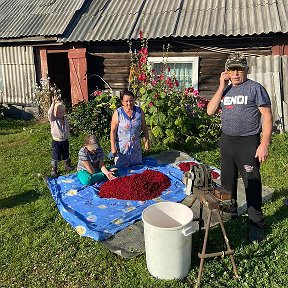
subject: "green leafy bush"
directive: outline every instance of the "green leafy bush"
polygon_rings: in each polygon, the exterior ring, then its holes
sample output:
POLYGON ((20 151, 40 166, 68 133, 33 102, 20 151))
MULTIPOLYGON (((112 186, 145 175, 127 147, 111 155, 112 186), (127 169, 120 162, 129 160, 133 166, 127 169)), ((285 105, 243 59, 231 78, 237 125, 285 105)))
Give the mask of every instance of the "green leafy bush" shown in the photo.
POLYGON ((68 115, 69 123, 71 127, 71 131, 75 134, 83 133, 88 134, 95 134, 102 138, 108 138, 110 133, 110 126, 111 120, 114 110, 118 107, 119 101, 118 97, 105 93, 98 93, 93 99, 87 102, 81 102, 74 106, 71 111, 68 115))
POLYGON ((150 129, 150 133, 156 145, 164 145, 166 147, 181 147, 187 151, 204 150, 214 146, 218 139, 220 128, 220 119, 219 115, 213 116, 208 116, 206 112, 206 107, 209 100, 199 95, 198 91, 193 87, 187 88, 183 87, 179 87, 179 83, 175 76, 171 76, 170 68, 165 62, 163 57, 163 69, 157 74, 148 63, 148 50, 146 41, 142 39, 142 47, 139 52, 132 55, 130 74, 130 84, 132 88, 138 95, 140 99, 140 104, 145 114, 146 121, 150 129))

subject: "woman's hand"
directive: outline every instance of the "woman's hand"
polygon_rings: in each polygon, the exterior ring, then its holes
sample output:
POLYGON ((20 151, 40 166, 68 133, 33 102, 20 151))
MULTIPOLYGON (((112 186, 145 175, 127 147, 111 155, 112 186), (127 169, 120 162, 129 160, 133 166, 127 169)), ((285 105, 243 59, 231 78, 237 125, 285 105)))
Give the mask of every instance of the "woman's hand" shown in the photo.
POLYGON ((111 148, 111 152, 114 156, 114 158, 116 154, 117 156, 116 139, 116 135, 118 127, 118 114, 116 109, 113 114, 111 123, 110 140, 111 148))
POLYGON ((145 120, 145 116, 143 111, 141 108, 142 122, 142 128, 144 136, 144 149, 147 151, 150 147, 149 135, 148 131, 148 127, 145 120))
POLYGON ((144 142, 144 149, 145 151, 149 150, 150 146, 149 140, 147 139, 145 139, 144 142))
POLYGON ((115 157, 116 157, 118 153, 117 154, 117 150, 118 149, 114 148, 112 149, 111 150, 111 154, 115 157))

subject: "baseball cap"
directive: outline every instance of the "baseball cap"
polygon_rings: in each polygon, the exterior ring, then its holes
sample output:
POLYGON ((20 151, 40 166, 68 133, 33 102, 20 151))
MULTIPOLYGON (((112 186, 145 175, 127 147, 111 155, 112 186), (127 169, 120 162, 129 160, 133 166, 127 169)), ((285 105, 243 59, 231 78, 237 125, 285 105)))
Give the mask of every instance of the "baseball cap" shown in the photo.
POLYGON ((237 52, 235 53, 230 55, 227 60, 225 64, 225 69, 228 70, 230 68, 236 67, 240 67, 244 68, 247 67, 247 62, 246 57, 241 53, 237 52))
POLYGON ((95 135, 91 135, 88 137, 87 146, 88 144, 92 151, 93 150, 97 150, 99 147, 99 142, 96 136, 95 135))

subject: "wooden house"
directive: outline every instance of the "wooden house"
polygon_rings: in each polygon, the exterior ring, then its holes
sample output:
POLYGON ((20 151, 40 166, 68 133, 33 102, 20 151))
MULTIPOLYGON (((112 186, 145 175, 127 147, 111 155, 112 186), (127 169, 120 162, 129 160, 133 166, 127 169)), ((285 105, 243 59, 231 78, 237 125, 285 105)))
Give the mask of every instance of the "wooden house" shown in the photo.
POLYGON ((185 85, 197 87, 203 96, 210 98, 216 89, 228 55, 236 51, 241 51, 247 56, 250 69, 249 77, 262 83, 271 95, 274 119, 280 129, 287 130, 288 125, 287 121, 288 115, 287 104, 288 94, 287 71, 288 39, 288 0, 277 1, 269 0, 137 0, 59 0, 39 1, 33 5, 27 0, 19 0, 12 4, 6 0, 1 1, 0 24, 0 102, 26 107, 31 105, 33 89, 32 84, 47 76, 61 89, 63 97, 73 104, 88 99, 90 92, 97 87, 104 88, 111 87, 115 93, 128 86, 128 80, 131 54, 142 45, 138 35, 142 30, 148 41, 150 62, 157 63, 163 56, 163 46, 168 60, 175 69, 176 74, 185 79, 185 85))

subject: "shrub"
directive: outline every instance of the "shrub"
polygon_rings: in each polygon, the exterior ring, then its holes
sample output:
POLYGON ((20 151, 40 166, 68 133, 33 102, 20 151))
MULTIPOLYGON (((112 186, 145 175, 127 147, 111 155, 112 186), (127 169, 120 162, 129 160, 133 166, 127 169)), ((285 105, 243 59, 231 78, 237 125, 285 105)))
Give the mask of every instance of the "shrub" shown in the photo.
POLYGON ((57 88, 55 84, 53 86, 50 82, 50 78, 49 77, 46 79, 40 79, 40 85, 36 84, 34 89, 32 102, 33 102, 36 107, 38 107, 38 118, 41 119, 47 119, 48 110, 49 110, 51 104, 52 98, 56 98, 60 100, 61 98, 61 91, 57 88))
POLYGON ((0 119, 4 119, 5 117, 4 111, 7 109, 2 105, 4 104, 0 104, 0 119))
POLYGON ((139 96, 141 107, 145 113, 145 117, 151 133, 157 145, 163 145, 167 147, 175 147, 181 145, 181 148, 189 151, 209 148, 217 142, 220 129, 220 120, 219 115, 213 116, 208 116, 206 112, 206 107, 209 100, 199 95, 198 91, 192 87, 187 88, 183 87, 179 87, 179 83, 175 76, 169 76, 170 68, 163 60, 163 69, 159 75, 152 69, 147 60, 148 54, 147 42, 142 39, 142 47, 138 53, 134 53, 132 57, 129 81, 132 88, 139 96))
POLYGON ((73 133, 78 134, 82 132, 86 134, 95 134, 101 138, 108 138, 110 133, 110 125, 113 113, 116 108, 117 108, 119 100, 118 97, 105 93, 99 93, 96 95, 94 95, 94 98, 87 102, 81 102, 74 106, 71 111, 68 115, 69 122, 73 133))

